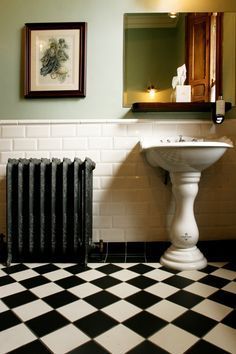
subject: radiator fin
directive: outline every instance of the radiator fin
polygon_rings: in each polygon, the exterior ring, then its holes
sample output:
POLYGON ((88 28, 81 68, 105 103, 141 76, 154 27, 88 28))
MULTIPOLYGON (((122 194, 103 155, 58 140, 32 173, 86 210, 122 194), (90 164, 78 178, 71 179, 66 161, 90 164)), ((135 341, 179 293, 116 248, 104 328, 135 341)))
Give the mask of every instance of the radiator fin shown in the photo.
POLYGON ((87 264, 89 248, 92 242, 92 193, 94 162, 87 157, 83 162, 77 158, 72 161, 66 157, 62 160, 56 158, 50 159, 9 159, 7 165, 7 228, 8 258, 7 263, 28 261, 35 262, 43 261, 48 262, 66 261, 87 264))

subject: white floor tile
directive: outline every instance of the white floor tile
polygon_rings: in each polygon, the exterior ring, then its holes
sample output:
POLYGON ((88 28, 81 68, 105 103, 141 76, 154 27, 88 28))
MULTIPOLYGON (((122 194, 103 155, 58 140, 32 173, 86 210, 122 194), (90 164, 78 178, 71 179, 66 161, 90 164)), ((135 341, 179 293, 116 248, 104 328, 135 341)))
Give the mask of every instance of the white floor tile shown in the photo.
POLYGON ((0 313, 8 310, 8 308, 0 299, 0 313))
POLYGON ((118 271, 111 274, 111 276, 122 281, 127 281, 135 277, 137 277, 137 273, 134 272, 127 269, 123 269, 123 270, 118 271))
POLYGON ((56 266, 63 269, 71 266, 77 265, 77 263, 54 263, 55 265, 56 266))
POLYGON ((235 354, 236 352, 236 330, 223 324, 220 323, 204 336, 203 339, 215 345, 216 345, 224 350, 228 351, 230 353, 235 354))
POLYGON ((137 345, 143 341, 143 338, 139 335, 134 332, 123 325, 119 324, 110 330, 97 337, 96 338, 95 340, 109 351, 110 353, 115 354, 123 354, 125 353, 133 347, 137 345))
POLYGON ((162 298, 165 298, 179 291, 179 289, 170 285, 163 283, 157 283, 145 289, 145 291, 146 291, 153 294, 158 296, 162 298))
POLYGON ((76 301, 75 301, 59 308, 58 307, 57 312, 61 313, 62 315, 68 319, 73 322, 96 311, 97 311, 97 309, 91 305, 85 302, 85 301, 81 299, 76 301))
POLYGON ((111 264, 116 265, 124 269, 127 269, 131 267, 136 265, 138 263, 130 263, 132 262, 128 263, 121 263, 117 262, 119 263, 113 263, 111 264))
POLYGON ((77 296, 80 298, 83 298, 96 293, 102 290, 98 287, 90 283, 85 283, 68 289, 68 291, 77 296))
POLYGON ((196 270, 187 270, 183 271, 177 274, 180 276, 196 281, 206 276, 206 273, 196 270))
POLYGON ((100 278, 104 276, 104 273, 100 272, 99 270, 93 269, 92 270, 84 271, 86 272, 79 273, 79 277, 84 280, 87 281, 92 281, 96 279, 100 278))
MULTIPOLYGON (((0 277, 6 276, 7 275, 1 268, 0 266, 0 277)), ((0 264, 1 266, 1 262, 0 264)))
POLYGON ((187 309, 181 306, 167 300, 163 300, 148 308, 146 311, 159 317, 167 321, 171 322, 182 314, 187 311, 187 309))
POLYGON ((230 292, 234 294, 236 294, 236 282, 234 281, 227 284, 227 285, 222 288, 222 290, 224 290, 230 292))
POLYGON ((236 278, 236 272, 234 272, 234 271, 222 268, 220 268, 210 274, 212 275, 224 278, 230 280, 235 280, 236 278))
POLYGON ((148 265, 156 269, 157 269, 163 266, 158 262, 154 262, 156 263, 148 263, 148 265))
POLYGON ((42 298, 59 292, 65 289, 62 288, 58 285, 54 283, 49 283, 47 284, 41 285, 37 287, 30 289, 30 291, 40 298, 42 298))
POLYGON ((132 285, 125 283, 121 283, 106 289, 106 290, 111 293, 121 298, 125 298, 131 295, 140 291, 140 289, 132 285))
POLYGON ((31 269, 36 268, 43 265, 42 264, 42 263, 23 263, 29 268, 33 268, 31 269))
POLYGON ((141 312, 141 309, 132 304, 131 304, 124 300, 121 300, 104 308, 101 310, 113 318, 120 322, 122 322, 131 317, 135 315, 140 312, 141 312))
POLYGON ((11 277, 17 281, 21 281, 25 279, 31 278, 39 275, 38 274, 38 273, 31 269, 27 269, 29 270, 25 270, 11 274, 11 277))
POLYGON ((47 304, 43 301, 39 299, 23 305, 17 307, 13 309, 14 313, 20 317, 23 321, 26 321, 30 319, 34 318, 52 310, 52 307, 47 304))
POLYGON ((31 342, 37 339, 29 329, 24 324, 21 324, 14 326, 4 331, 0 332, 0 347, 1 353, 7 353, 23 345, 31 342))
POLYGON ((21 284, 17 283, 12 283, 10 284, 6 284, 8 285, 1 286, 1 298, 14 294, 18 293, 25 290, 25 289, 21 284))
POLYGON ((149 338, 150 341, 164 349, 169 353, 172 354, 180 354, 185 353, 187 349, 191 347, 192 345, 198 341, 197 337, 171 324, 169 324, 149 338))
POLYGON ((158 281, 161 281, 170 277, 174 275, 173 274, 169 272, 159 269, 155 269, 150 271, 146 273, 145 272, 145 276, 158 281))
POLYGON ((73 325, 71 324, 69 325, 61 328, 41 338, 42 341, 51 349, 53 353, 62 354, 66 353, 74 348, 79 346, 87 342, 90 338, 77 328, 73 325))
POLYGON ((232 311, 232 308, 230 308, 226 306, 216 302, 212 301, 208 299, 206 299, 204 300, 192 308, 193 311, 197 312, 213 319, 217 321, 221 321, 224 317, 232 311))
POLYGON ((204 296, 202 297, 207 297, 209 296, 218 290, 217 288, 201 283, 197 282, 195 282, 184 288, 184 290, 188 291, 197 295, 204 296))
POLYGON ((109 263, 88 263, 88 267, 94 269, 95 269, 108 264, 109 263))
POLYGON ((218 268, 222 267, 228 263, 226 262, 208 262, 208 265, 215 266, 216 267, 220 267, 218 268))
POLYGON ((69 276, 72 276, 70 275, 72 274, 67 271, 63 269, 58 269, 60 270, 57 270, 50 272, 44 274, 44 278, 45 277, 51 281, 55 281, 60 279, 65 278, 69 276))

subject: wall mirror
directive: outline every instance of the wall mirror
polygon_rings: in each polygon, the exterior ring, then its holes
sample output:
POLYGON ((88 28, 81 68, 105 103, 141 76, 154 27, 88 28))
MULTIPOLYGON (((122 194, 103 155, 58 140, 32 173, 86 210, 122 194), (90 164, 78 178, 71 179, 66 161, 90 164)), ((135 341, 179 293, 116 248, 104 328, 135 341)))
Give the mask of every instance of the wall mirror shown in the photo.
POLYGON ((235 105, 236 79, 236 13, 178 13, 174 14, 168 13, 132 13, 124 15, 124 106, 129 107, 136 102, 173 102, 172 78, 177 75, 176 68, 186 63, 187 71, 187 78, 185 84, 190 84, 192 91, 192 102, 213 102, 222 93, 225 99, 235 105), (154 87, 154 91, 148 92, 148 87, 154 87))

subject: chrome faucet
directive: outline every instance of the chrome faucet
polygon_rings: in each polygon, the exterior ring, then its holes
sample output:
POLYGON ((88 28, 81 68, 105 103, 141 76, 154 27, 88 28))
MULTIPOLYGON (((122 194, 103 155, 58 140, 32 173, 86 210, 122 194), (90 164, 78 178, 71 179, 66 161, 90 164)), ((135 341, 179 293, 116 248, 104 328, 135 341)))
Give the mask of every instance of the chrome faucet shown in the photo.
POLYGON ((184 142, 185 141, 182 136, 183 135, 179 135, 179 142, 184 142))

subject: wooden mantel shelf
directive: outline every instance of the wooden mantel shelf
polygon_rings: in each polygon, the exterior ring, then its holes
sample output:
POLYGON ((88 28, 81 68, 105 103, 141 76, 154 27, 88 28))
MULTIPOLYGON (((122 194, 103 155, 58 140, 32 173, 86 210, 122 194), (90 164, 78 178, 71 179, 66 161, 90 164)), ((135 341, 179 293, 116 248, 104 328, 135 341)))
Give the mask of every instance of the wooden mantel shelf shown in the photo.
MULTIPOLYGON (((214 112, 215 110, 216 104, 211 102, 157 102, 137 102, 132 104, 132 111, 135 112, 214 112)), ((230 102, 226 102, 225 105, 225 111, 231 110, 232 106, 230 102)))

